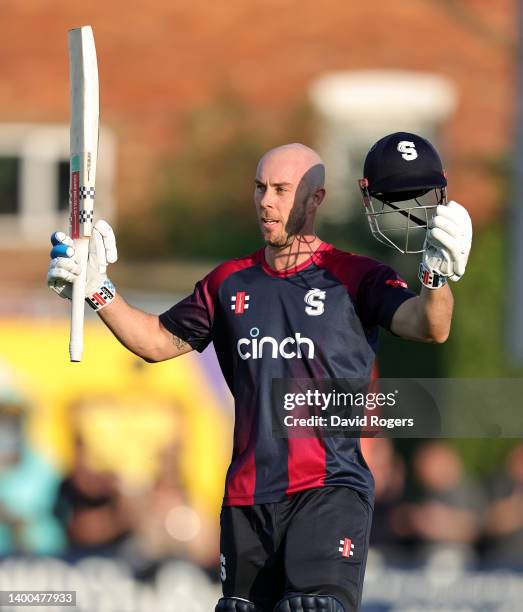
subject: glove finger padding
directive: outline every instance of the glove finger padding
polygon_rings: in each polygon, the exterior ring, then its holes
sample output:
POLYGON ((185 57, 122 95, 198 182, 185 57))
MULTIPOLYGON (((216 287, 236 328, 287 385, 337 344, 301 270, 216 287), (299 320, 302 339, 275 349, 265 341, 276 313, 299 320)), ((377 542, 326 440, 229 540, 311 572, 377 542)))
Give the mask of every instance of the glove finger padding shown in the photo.
POLYGON ((48 278, 55 278, 68 281, 66 282, 74 282, 80 273, 80 266, 74 259, 61 257, 60 258, 51 259, 48 270, 48 278))
POLYGON ((455 221, 441 215, 436 215, 432 220, 429 231, 429 236, 432 229, 440 229, 444 231, 455 239, 458 239, 463 236, 459 227, 455 222, 455 221))
POLYGON ((451 201, 447 206, 439 205, 436 209, 436 214, 431 220, 429 224, 420 271, 420 278, 425 285, 433 288, 441 285, 445 278, 449 278, 454 281, 459 280, 464 274, 470 250, 472 237, 472 226, 469 214, 466 209, 455 201, 451 201), (436 286, 425 282, 427 272, 438 277, 436 286))
POLYGON ((114 233, 110 225, 105 220, 99 220, 95 224, 89 246, 89 263, 98 273, 102 274, 106 273, 108 263, 113 263, 117 261, 117 256, 116 241, 114 233))
POLYGON ((460 244, 458 240, 450 234, 436 226, 434 229, 428 230, 428 234, 427 239, 428 243, 437 248, 442 248, 446 250, 454 264, 460 253, 460 244))
POLYGON ((117 260, 117 255, 116 240, 114 232, 111 226, 104 220, 98 220, 93 228, 102 236, 104 245, 106 262, 109 263, 115 263, 117 260))
POLYGON ((74 247, 74 242, 72 238, 67 235, 63 232, 58 231, 51 234, 51 242, 53 246, 60 244, 65 244, 74 247))
POLYGON ((94 266, 99 274, 104 274, 107 269, 107 262, 105 248, 102 235, 94 227, 89 244, 89 265, 94 266))
POLYGON ((464 234, 472 236, 472 226, 470 216, 467 210, 460 204, 454 201, 450 201, 447 205, 438 205, 436 208, 436 216, 440 216, 445 217, 455 222, 462 229, 464 234))

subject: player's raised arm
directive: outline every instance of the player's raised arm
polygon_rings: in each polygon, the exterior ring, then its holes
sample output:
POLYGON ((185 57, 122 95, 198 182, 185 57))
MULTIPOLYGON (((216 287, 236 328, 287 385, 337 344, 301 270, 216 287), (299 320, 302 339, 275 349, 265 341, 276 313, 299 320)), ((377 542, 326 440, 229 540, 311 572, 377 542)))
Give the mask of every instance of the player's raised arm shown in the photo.
MULTIPOLYGON (((114 286, 107 276, 107 266, 117 260, 117 252, 114 232, 107 222, 100 220, 93 227, 93 234, 90 240, 85 297, 89 305, 98 312, 99 316, 122 344, 132 352, 147 361, 154 362, 169 359, 191 351, 192 347, 180 338, 166 330, 156 315, 150 314, 129 305, 121 296, 117 295, 114 286)), ((53 245, 47 278, 49 287, 64 298, 71 299, 72 285, 80 270, 72 239, 62 232, 57 232, 52 235, 51 240, 53 245)))
POLYGON ((446 340, 450 331, 453 307, 453 296, 447 283, 448 279, 458 281, 464 275, 472 240, 472 223, 467 210, 455 201, 447 202, 447 176, 438 153, 428 140, 415 134, 404 132, 397 132, 383 137, 369 151, 364 162, 364 178, 359 181, 367 218, 372 235, 380 242, 402 253, 423 253, 418 276, 423 286, 421 293, 401 303, 392 317, 390 328, 393 333, 411 340, 440 343, 446 340))
POLYGON ((150 314, 131 306, 121 297, 117 295, 112 303, 99 312, 100 317, 121 343, 134 353, 149 362, 163 361, 189 352, 193 349, 189 344, 177 336, 169 332, 161 323, 157 315, 150 314))
POLYGON ((419 271, 419 278, 422 284, 420 296, 402 304, 395 313, 391 325, 391 330, 398 335, 410 339, 440 343, 445 341, 449 336, 453 307, 453 297, 446 279, 457 281, 461 279, 465 271, 472 240, 472 224, 467 210, 455 201, 451 201, 446 206, 440 205, 436 208, 436 214, 430 221, 419 271))
POLYGON ((448 284, 438 290, 430 290, 423 287, 420 295, 404 302, 397 309, 392 319, 390 328, 393 333, 406 339, 423 342, 442 343, 446 341, 450 332, 453 308, 453 297, 448 284))

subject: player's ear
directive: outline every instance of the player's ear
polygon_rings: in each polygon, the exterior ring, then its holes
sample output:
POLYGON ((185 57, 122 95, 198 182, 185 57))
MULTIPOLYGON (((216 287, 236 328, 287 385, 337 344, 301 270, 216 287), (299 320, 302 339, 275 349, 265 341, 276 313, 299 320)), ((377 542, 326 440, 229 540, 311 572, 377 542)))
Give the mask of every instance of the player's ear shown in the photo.
POLYGON ((324 200, 326 192, 324 188, 317 188, 314 193, 312 198, 312 202, 315 208, 318 208, 324 200))

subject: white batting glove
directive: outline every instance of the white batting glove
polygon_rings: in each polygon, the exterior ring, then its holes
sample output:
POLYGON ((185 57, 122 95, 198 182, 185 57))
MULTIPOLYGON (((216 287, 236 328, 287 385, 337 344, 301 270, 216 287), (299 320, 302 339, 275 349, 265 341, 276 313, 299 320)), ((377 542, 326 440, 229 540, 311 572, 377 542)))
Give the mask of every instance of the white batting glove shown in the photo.
POLYGON ((424 252, 419 271, 419 278, 423 284, 429 288, 437 288, 445 284, 449 278, 453 281, 459 281, 464 274, 471 247, 473 230, 470 217, 466 209, 455 201, 451 201, 446 205, 437 206, 435 216, 430 220, 424 247, 424 252))
MULTIPOLYGON (((85 294, 87 303, 95 310, 99 310, 111 302, 116 294, 114 286, 106 274, 108 264, 117 261, 116 239, 111 227, 105 220, 98 220, 94 226, 89 242, 88 268, 87 269, 85 294)), ((80 274, 80 265, 74 247, 74 242, 69 236, 62 232, 56 232, 50 237, 53 247, 50 254, 51 259, 49 265, 47 279, 48 286, 63 298, 71 299, 72 293, 72 284, 80 274)))

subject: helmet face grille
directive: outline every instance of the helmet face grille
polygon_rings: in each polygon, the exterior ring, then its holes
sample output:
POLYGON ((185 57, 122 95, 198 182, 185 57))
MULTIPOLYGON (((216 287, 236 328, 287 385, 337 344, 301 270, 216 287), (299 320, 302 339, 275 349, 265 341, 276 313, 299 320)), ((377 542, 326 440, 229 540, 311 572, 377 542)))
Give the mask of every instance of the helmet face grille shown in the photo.
POLYGON ((403 253, 419 253, 423 252, 425 237, 431 218, 435 215, 437 205, 446 205, 446 188, 440 188, 432 189, 413 198, 391 201, 374 198, 370 195, 366 186, 360 182, 367 218, 372 235, 380 242, 403 253))

